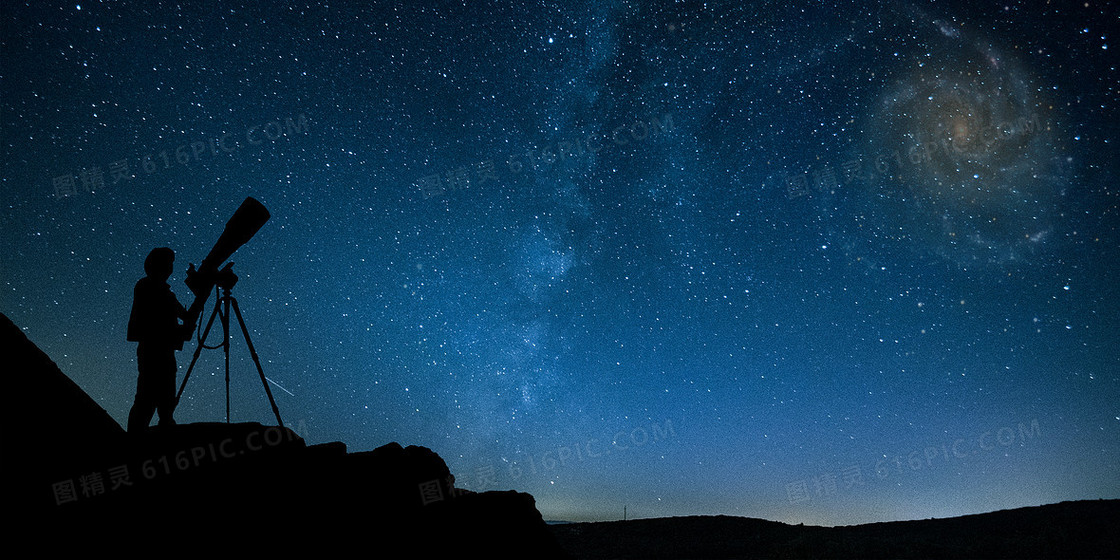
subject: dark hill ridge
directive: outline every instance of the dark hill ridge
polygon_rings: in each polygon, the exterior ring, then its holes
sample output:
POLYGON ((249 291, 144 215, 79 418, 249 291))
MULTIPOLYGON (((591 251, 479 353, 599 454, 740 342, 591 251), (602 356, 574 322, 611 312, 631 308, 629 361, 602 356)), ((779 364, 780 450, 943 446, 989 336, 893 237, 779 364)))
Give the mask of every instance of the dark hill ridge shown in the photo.
POLYGON ((704 516, 553 525, 551 529, 562 547, 580 559, 653 559, 811 558, 846 559, 1005 558, 1120 559, 1120 499, 1070 502, 952 518, 880 523, 839 527, 794 526, 782 523, 742 517, 704 516))

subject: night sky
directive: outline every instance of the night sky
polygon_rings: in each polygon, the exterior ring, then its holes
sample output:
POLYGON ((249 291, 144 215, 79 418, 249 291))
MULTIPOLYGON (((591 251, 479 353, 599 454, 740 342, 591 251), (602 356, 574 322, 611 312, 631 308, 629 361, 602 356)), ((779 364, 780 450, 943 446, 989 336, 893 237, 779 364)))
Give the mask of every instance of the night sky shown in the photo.
MULTIPOLYGON (((953 516, 1075 499, 1120 498, 1120 291, 1115 276, 1120 260, 1118 10, 1105 3, 865 3, 607 2, 452 2, 295 4, 136 2, 6 3, 0 14, 0 309, 123 426, 136 389, 135 344, 124 340, 134 284, 150 249, 168 245, 178 254, 170 285, 186 305, 185 269, 204 257, 241 201, 255 196, 273 217, 232 259, 241 281, 233 288, 285 424, 313 443, 340 441, 359 452, 392 442, 429 447, 443 457, 463 489, 531 492, 545 519, 595 520, 719 514, 828 525, 953 516)), ((225 421, 225 389, 220 350, 203 350, 177 411, 178 422, 225 421)), ((232 422, 276 422, 243 338, 232 335, 232 422)), ((197 344, 177 354, 181 381, 197 344)))

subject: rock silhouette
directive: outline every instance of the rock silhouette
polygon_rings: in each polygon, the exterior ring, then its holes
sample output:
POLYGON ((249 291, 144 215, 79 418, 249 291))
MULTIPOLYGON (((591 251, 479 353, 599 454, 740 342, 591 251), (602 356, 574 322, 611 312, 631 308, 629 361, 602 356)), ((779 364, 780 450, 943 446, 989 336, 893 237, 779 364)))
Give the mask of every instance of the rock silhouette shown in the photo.
POLYGON ((343 442, 309 445, 289 429, 252 423, 200 423, 154 428, 140 434, 128 434, 5 316, 0 313, 0 356, 6 362, 2 448, 6 511, 15 518, 9 527, 16 543, 48 545, 50 550, 159 550, 213 550, 269 553, 342 550, 360 542, 364 552, 393 556, 418 555, 431 558, 474 553, 489 558, 518 557, 565 558, 529 495, 513 491, 476 493, 454 488, 454 478, 441 457, 427 448, 390 443, 371 451, 349 452, 343 442))

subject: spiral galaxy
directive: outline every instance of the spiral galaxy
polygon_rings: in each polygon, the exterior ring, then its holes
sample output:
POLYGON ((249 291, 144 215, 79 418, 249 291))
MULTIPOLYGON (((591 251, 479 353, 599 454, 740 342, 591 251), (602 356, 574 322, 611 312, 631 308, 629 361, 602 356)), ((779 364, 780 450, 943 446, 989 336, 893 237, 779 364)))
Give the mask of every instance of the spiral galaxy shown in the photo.
POLYGON ((900 68, 892 74, 868 115, 861 148, 872 161, 876 173, 863 195, 878 235, 905 241, 922 251, 965 267, 1031 260, 1041 256, 1055 226, 1056 206, 1065 184, 1057 123, 1044 91, 1018 61, 986 43, 969 40, 955 28, 947 34, 942 23, 941 33, 933 33, 907 57, 900 55, 900 68))

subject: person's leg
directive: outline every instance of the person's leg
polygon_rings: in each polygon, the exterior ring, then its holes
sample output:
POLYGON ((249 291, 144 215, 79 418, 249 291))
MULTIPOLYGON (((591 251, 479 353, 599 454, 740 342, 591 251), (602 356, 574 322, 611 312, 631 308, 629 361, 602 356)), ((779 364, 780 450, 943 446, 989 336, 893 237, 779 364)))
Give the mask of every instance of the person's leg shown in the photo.
POLYGON ((140 433, 148 427, 157 407, 153 392, 153 367, 150 350, 141 344, 137 349, 138 379, 135 400, 129 414, 127 431, 131 433, 140 433))
POLYGON ((176 402, 175 398, 177 369, 174 348, 167 348, 159 357, 159 375, 157 381, 158 385, 155 389, 155 404, 158 408, 159 418, 158 425, 163 426, 175 425, 173 415, 176 402))

